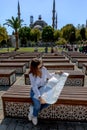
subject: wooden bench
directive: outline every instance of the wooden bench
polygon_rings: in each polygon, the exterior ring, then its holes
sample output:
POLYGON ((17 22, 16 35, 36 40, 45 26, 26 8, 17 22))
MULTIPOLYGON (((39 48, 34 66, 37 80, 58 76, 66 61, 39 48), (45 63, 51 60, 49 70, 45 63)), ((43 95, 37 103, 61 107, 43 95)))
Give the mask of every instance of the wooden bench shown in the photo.
POLYGON ((74 65, 71 63, 56 63, 50 62, 52 63, 44 63, 44 65, 48 70, 52 69, 51 70, 59 69, 57 70, 74 70, 74 65))
POLYGON ((84 86, 85 78, 85 74, 83 72, 74 70, 75 71, 71 70, 64 70, 64 72, 68 72, 69 74, 69 75, 65 83, 65 86, 76 86, 79 87, 77 86, 81 87, 84 86))
POLYGON ((23 52, 11 51, 13 52, 8 52, 0 53, 0 57, 1 55, 2 59, 5 59, 8 58, 6 59, 11 58, 15 58, 13 57, 22 53, 23 52))
POLYGON ((44 55, 46 56, 42 56, 42 59, 65 59, 65 56, 61 55, 57 56, 59 55, 55 56, 56 55, 51 56, 47 55, 48 56, 44 55))
POLYGON ((52 63, 50 62, 55 63, 62 63, 60 62, 65 63, 69 63, 70 62, 69 59, 42 59, 44 64, 45 62, 48 63, 46 62, 52 63))
POLYGON ((11 57, 11 56, 6 55, 8 56, 5 55, 2 55, 1 54, 0 59, 7 59, 11 57))
POLYGON ((29 64, 31 59, 3 59, 1 60, 0 61, 2 63, 25 63, 27 69, 28 67, 29 69, 29 64))
MULTIPOLYGON (((87 121, 87 87, 64 87, 60 95, 58 100, 55 104, 51 105, 43 110, 39 114, 39 118, 46 119, 54 119, 61 120, 78 121, 87 121)), ((29 107, 31 103, 32 105, 32 101, 29 95, 30 91, 30 86, 27 85, 23 86, 17 85, 13 85, 2 95, 3 109, 4 117, 20 117, 27 118, 29 110, 29 107)))
POLYGON ((67 51, 69 52, 65 51, 61 51, 63 52, 61 53, 69 58, 73 56, 86 56, 86 54, 76 51, 67 51))
POLYGON ((16 77, 15 72, 16 74, 15 70, 9 70, 11 69, 7 70, 1 69, 0 72, 0 86, 9 86, 13 84, 16 80, 16 77))
MULTIPOLYGON (((84 86, 85 74, 80 71, 77 71, 73 70, 75 71, 71 70, 62 70, 62 71, 70 73, 69 74, 69 75, 66 81, 65 86, 84 86)), ((27 71, 26 72, 24 75, 25 84, 28 85, 30 85, 29 74, 29 70, 27 71)), ((56 70, 49 70, 49 72, 54 72, 58 70, 56 70)))
POLYGON ((72 55, 72 57, 71 55, 69 59, 73 62, 76 62, 77 59, 86 59, 87 57, 86 55, 72 55))
POLYGON ((32 56, 30 57, 35 56, 40 57, 41 53, 42 52, 21 52, 20 56, 32 56))
POLYGON ((83 73, 87 75, 87 63, 83 63, 83 68, 82 69, 83 73))
POLYGON ((0 63, 0 69, 12 69, 16 70, 17 75, 18 74, 22 74, 25 73, 26 69, 26 67, 25 63, 0 63))
POLYGON ((23 56, 25 55, 21 56, 23 55, 17 55, 19 56, 15 56, 14 59, 30 59, 38 57, 34 55, 32 56, 23 56))
POLYGON ((83 67, 83 63, 87 63, 87 59, 77 59, 76 62, 76 66, 77 64, 78 68, 82 68, 83 67))

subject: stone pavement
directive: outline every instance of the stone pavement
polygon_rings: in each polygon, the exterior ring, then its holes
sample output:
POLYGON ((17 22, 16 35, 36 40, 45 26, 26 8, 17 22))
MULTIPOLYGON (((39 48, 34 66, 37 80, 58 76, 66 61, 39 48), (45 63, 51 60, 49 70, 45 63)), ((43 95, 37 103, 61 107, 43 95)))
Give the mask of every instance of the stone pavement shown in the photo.
POLYGON ((85 121, 84 123, 78 122, 79 123, 75 122, 70 122, 66 121, 68 122, 62 121, 50 121, 44 120, 46 121, 40 120, 37 126, 35 126, 30 122, 26 119, 19 119, 5 118, 2 122, 0 128, 0 130, 87 130, 87 124, 85 121))
MULTIPOLYGON (((3 115, 2 101, 1 98, 2 94, 10 87, 8 86, 9 87, 5 86, 0 86, 0 130, 87 130, 87 122, 77 122, 61 121, 56 121, 50 120, 52 121, 44 120, 39 120, 38 124, 39 125, 35 126, 30 122, 26 119, 12 118, 4 118, 3 115)), ((19 76, 21 75, 17 76, 16 79, 17 77, 15 84, 19 84, 20 85, 24 84, 24 75, 19 76)), ((87 84, 87 76, 85 76, 85 85, 83 86, 86 86, 87 84)), ((81 71, 83 70, 79 69, 75 66, 75 70, 77 70, 81 71)))

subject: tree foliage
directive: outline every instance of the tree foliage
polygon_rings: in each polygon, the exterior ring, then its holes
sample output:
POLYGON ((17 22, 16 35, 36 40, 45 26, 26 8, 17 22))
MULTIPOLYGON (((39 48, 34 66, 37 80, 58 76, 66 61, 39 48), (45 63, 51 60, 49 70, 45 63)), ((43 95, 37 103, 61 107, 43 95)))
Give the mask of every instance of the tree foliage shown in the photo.
POLYGON ((19 49, 18 48, 18 31, 22 24, 23 20, 19 20, 17 16, 15 19, 12 15, 11 19, 7 19, 6 21, 7 22, 3 24, 6 25, 7 25, 14 29, 15 33, 14 31, 16 42, 16 46, 15 50, 19 49))
POLYGON ((54 30, 54 40, 56 41, 60 38, 61 34, 60 35, 60 30, 54 30))
POLYGON ((76 41, 78 41, 82 40, 81 33, 80 35, 80 30, 78 29, 76 29, 76 41))
POLYGON ((52 27, 51 26, 47 26, 43 28, 42 35, 42 40, 46 42, 50 42, 54 40, 54 31, 52 27))
POLYGON ((66 39, 64 40, 66 40, 71 43, 75 41, 76 40, 75 33, 75 28, 72 24, 68 24, 61 29, 62 33, 62 37, 66 39))
POLYGON ((56 40, 56 45, 64 45, 68 42, 63 38, 60 38, 57 42, 56 40))
POLYGON ((7 31, 5 27, 1 27, 0 25, 0 42, 4 41, 2 40, 7 41, 8 37, 8 35, 7 31))
POLYGON ((9 26, 15 30, 16 33, 21 26, 23 21, 24 20, 19 20, 17 16, 15 19, 12 15, 11 19, 7 19, 6 22, 7 23, 4 23, 4 25, 8 25, 9 26))
POLYGON ((19 36, 22 46, 26 46, 27 41, 30 40, 30 31, 31 29, 30 28, 25 26, 25 27, 20 28, 19 31, 19 36))
POLYGON ((36 42, 40 39, 41 35, 41 33, 39 29, 35 28, 31 30, 30 33, 31 41, 35 41, 36 42))
POLYGON ((82 40, 86 40, 86 30, 83 26, 83 28, 81 28, 80 32, 82 39, 82 40))

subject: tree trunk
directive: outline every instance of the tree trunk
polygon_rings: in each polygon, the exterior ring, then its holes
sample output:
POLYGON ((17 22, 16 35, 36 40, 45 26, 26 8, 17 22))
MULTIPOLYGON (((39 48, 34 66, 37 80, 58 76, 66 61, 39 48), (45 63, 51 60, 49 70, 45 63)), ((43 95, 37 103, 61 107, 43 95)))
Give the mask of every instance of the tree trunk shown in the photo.
POLYGON ((15 52, 18 48, 18 32, 15 32, 15 37, 16 43, 15 52))

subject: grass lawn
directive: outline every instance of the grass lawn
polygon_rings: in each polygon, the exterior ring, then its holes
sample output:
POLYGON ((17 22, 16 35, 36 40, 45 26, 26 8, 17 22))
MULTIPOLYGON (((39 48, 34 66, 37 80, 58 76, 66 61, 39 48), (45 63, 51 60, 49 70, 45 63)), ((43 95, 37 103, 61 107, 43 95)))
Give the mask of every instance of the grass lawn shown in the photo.
POLYGON ((9 52, 14 51, 14 48, 8 48, 10 49, 6 48, 0 48, 0 52, 9 52))
MULTIPOLYGON (((25 52, 34 52, 35 47, 21 47, 16 51, 25 52)), ((0 48, 0 52, 3 52, 1 53, 6 52, 11 52, 15 50, 15 48, 0 48)), ((38 52, 45 52, 45 47, 38 47, 38 52)), ((64 48, 58 48, 58 52, 61 52, 63 49, 64 48)), ((51 47, 48 47, 48 52, 50 52, 51 51, 51 47)))
MULTIPOLYGON (((34 52, 35 47, 21 47, 16 51, 21 51, 24 52, 22 51, 27 52, 34 52)), ((6 48, 0 48, 0 52, 9 52, 14 51, 15 48, 8 48, 10 49, 6 48)), ((38 52, 45 52, 45 47, 38 47, 38 52)), ((49 46, 48 51, 49 53, 51 48, 49 46)))
MULTIPOLYGON (((22 51, 27 52, 34 52, 35 47, 22 47, 24 48, 19 48, 18 52, 19 51, 21 51, 24 52, 22 51)), ((44 47, 38 47, 38 52, 43 52, 44 51, 44 47)))

